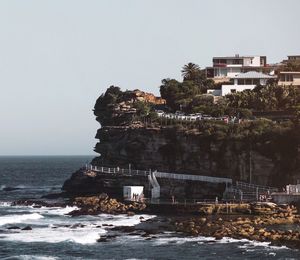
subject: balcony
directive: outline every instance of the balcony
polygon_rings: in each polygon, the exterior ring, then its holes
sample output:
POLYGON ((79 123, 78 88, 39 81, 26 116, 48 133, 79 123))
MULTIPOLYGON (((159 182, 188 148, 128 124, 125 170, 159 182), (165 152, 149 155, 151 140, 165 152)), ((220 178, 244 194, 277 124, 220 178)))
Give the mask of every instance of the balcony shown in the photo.
POLYGON ((214 62, 213 65, 213 67, 227 67, 227 64, 225 63, 220 63, 214 62))

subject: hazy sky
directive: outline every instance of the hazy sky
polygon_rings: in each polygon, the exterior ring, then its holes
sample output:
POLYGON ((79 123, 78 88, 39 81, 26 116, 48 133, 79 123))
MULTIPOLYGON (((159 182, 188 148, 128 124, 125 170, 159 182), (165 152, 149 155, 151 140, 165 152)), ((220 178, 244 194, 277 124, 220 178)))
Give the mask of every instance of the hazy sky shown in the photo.
POLYGON ((133 89, 138 88, 158 94, 161 79, 169 77, 180 79, 180 69, 186 63, 192 61, 203 67, 210 65, 212 56, 240 54, 250 54, 267 55, 269 62, 279 61, 291 54, 300 54, 300 39, 299 20, 300 0, 218 0, 213 1, 189 0, 112 0, 101 1, 51 0, 47 1, 13 0, 0 0, 0 151, 0 155, 93 154, 93 148, 96 142, 94 138, 98 125, 94 118, 92 111, 96 99, 110 84, 118 85, 123 89, 133 89))

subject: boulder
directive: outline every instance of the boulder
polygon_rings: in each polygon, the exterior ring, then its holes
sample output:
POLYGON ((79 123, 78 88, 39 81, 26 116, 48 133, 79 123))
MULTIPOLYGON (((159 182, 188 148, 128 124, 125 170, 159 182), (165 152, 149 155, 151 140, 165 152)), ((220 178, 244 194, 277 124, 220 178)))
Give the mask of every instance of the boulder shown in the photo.
POLYGON ((32 227, 28 225, 29 226, 27 226, 21 229, 24 230, 32 230, 32 227))
POLYGON ((20 227, 16 226, 12 226, 7 228, 9 230, 13 230, 20 229, 20 227))

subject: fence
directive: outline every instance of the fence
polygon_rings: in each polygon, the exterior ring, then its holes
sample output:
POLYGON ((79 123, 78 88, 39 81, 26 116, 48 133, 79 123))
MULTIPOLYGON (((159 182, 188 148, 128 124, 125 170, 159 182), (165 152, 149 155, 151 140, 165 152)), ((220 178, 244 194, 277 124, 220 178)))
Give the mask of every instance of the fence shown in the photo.
POLYGON ((258 190, 260 192, 269 192, 269 193, 278 191, 278 189, 273 187, 259 185, 251 184, 239 181, 236 181, 236 187, 240 189, 247 190, 257 191, 258 190))
POLYGON ((119 174, 132 176, 136 175, 141 176, 145 176, 145 177, 153 173, 155 174, 155 177, 160 178, 165 178, 181 180, 201 181, 202 182, 223 183, 230 184, 232 183, 232 179, 228 178, 215 177, 207 176, 196 175, 184 174, 170 173, 154 171, 155 172, 144 170, 135 170, 128 168, 129 169, 114 168, 95 166, 90 165, 90 169, 97 172, 116 174, 119 174))

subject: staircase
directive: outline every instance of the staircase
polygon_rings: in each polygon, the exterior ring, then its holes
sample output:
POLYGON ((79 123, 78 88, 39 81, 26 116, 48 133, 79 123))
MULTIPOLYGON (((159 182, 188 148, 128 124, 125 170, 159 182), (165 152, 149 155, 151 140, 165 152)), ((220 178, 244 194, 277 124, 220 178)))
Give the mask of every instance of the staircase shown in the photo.
POLYGON ((155 174, 158 172, 154 171, 156 172, 150 172, 149 176, 148 174, 148 179, 152 187, 151 192, 151 197, 152 199, 156 199, 160 198, 160 186, 157 180, 155 174))

